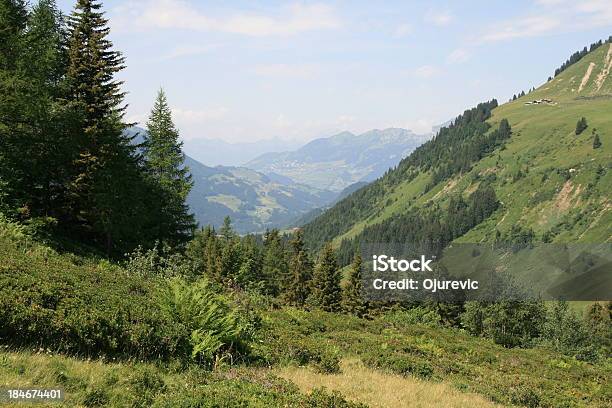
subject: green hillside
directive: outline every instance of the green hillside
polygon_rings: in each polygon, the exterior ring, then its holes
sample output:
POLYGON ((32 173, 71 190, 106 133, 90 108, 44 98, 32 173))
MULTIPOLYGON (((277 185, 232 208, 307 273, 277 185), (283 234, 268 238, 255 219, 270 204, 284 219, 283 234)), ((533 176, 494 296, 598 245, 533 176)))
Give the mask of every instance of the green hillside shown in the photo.
POLYGON ((305 227, 307 239, 314 246, 322 240, 332 240, 346 248, 365 238, 373 240, 379 225, 387 231, 406 221, 406 215, 414 211, 447 207, 450 197, 462 196, 465 200, 483 184, 493 187, 500 206, 483 222, 452 238, 464 242, 480 242, 494 239, 497 229, 502 234, 516 226, 533 230, 536 239, 551 242, 611 242, 612 202, 610 198, 612 151, 612 81, 610 74, 612 65, 612 44, 605 43, 535 90, 515 100, 492 108, 490 117, 484 112, 484 135, 492 135, 505 118, 511 126, 511 138, 494 144, 493 149, 483 149, 473 162, 460 159, 485 140, 477 116, 477 108, 462 115, 464 122, 441 133, 376 182, 350 196, 305 227), (589 126, 576 136, 576 122, 584 116, 589 126), (594 149, 595 134, 602 145, 594 149), (429 164, 421 157, 430 159, 429 164), (468 125, 466 118, 473 120, 468 125))

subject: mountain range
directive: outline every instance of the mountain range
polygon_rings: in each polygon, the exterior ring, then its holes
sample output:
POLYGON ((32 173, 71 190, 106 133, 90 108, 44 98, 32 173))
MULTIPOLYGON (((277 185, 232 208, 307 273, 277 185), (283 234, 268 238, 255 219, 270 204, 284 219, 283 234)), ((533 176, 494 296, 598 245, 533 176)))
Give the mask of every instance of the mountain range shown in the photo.
MULTIPOLYGON (((612 43, 600 45, 533 91, 500 105, 494 99, 466 111, 382 177, 346 197, 304 226, 306 240, 312 248, 317 248, 331 240, 347 263, 352 250, 370 242, 440 242, 473 243, 504 242, 588 243, 599 244, 612 242, 612 198, 609 193, 612 182, 612 43)), ((559 285, 581 286, 588 293, 589 278, 568 277, 559 285)))
POLYGON ((272 177, 286 177, 298 183, 308 185, 315 188, 340 192, 345 188, 357 182, 370 182, 381 176, 384 172, 393 167, 403 158, 428 139, 431 135, 418 135, 408 130, 397 128, 390 128, 382 130, 373 130, 357 135, 350 132, 343 132, 327 138, 315 139, 297 150, 278 153, 274 152, 266 153, 244 164, 244 166, 264 173, 272 177))

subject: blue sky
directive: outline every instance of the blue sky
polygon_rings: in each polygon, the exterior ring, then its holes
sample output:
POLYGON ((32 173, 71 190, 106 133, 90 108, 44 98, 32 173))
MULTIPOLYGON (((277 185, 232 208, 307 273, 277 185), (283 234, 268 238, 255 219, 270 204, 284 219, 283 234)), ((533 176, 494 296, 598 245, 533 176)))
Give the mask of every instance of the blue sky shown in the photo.
MULTIPOLYGON (((103 3, 112 27, 111 39, 127 59, 127 69, 119 75, 126 83, 129 120, 144 123, 160 85, 165 89, 182 137, 187 140, 216 138, 231 142, 242 142, 276 138, 303 142, 345 130, 360 132, 373 128, 402 127, 423 133, 481 101, 495 97, 503 102, 520 90, 540 85, 575 50, 612 34, 612 0, 462 1, 329 1, 307 2, 158 0, 108 0, 103 3)), ((66 13, 72 9, 75 0, 61 0, 57 3, 66 13)))

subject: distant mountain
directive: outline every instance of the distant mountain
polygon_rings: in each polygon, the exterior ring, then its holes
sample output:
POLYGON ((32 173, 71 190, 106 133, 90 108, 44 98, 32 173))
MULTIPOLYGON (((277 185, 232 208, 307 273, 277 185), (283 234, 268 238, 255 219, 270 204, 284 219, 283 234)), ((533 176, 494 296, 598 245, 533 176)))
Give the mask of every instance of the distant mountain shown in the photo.
POLYGON ((195 182, 187 202, 200 225, 209 225, 220 226, 225 216, 230 216, 238 233, 259 232, 268 228, 285 226, 293 220, 315 208, 321 207, 333 201, 337 194, 330 191, 320 190, 292 182, 280 183, 263 174, 247 168, 218 166, 208 167, 187 156, 186 163, 195 182))
POLYGON ((199 139, 185 140, 183 148, 186 153, 191 157, 206 165, 211 166, 223 165, 224 166, 238 166, 268 152, 278 152, 290 150, 298 148, 301 144, 294 141, 288 141, 277 138, 273 139, 244 143, 229 143, 219 139, 199 139))
POLYGON ((391 128, 383 130, 374 130, 358 135, 348 132, 343 132, 332 137, 315 139, 297 150, 279 153, 270 152, 262 155, 248 162, 243 166, 269 174, 274 174, 290 178, 296 182, 320 189, 330 190, 339 192, 351 184, 361 181, 367 182, 375 180, 390 168, 395 166, 403 158, 428 139, 428 136, 417 135, 408 130, 396 128, 391 128))
POLYGON ((319 216, 327 209, 334 205, 338 202, 342 200, 354 192, 369 184, 366 182, 358 182, 348 186, 344 189, 329 203, 323 207, 318 207, 311 210, 304 214, 299 216, 290 223, 285 226, 287 227, 301 227, 309 223, 314 220, 319 216))
MULTIPOLYGON (((353 249, 371 243, 476 243, 515 242, 580 243, 599 244, 612 242, 612 83, 612 43, 605 43, 582 57, 536 89, 510 102, 497 106, 497 101, 488 102, 466 111, 387 174, 338 202, 304 227, 305 240, 314 249, 331 240, 338 248, 339 257, 346 263, 350 261, 353 249), (511 130, 505 139, 494 139, 502 133, 502 123, 510 124, 511 130), (585 118, 589 127, 577 132, 577 122, 585 118), (487 191, 497 202, 487 204, 481 191, 487 191)), ((587 274, 580 277, 582 285, 573 280, 559 282, 559 290, 566 287, 581 287, 584 293, 597 293, 600 283, 587 274)), ((518 253, 516 259, 504 258, 504 265, 523 265, 518 253)), ((536 273, 527 267, 525 274, 536 273)), ((522 276, 516 282, 527 282, 522 276)), ((475 264, 472 254, 468 262, 475 264)))
MULTIPOLYGON (((194 185, 187 199, 187 203, 200 225, 212 225, 219 228, 226 216, 230 216, 238 233, 259 232, 268 228, 285 226, 298 217, 316 208, 323 207, 334 201, 339 194, 298 184, 283 176, 268 176, 248 168, 221 166, 209 167, 186 155, 185 165, 188 166, 193 179, 194 185)), ((138 127, 131 127, 125 130, 126 134, 134 138, 134 143, 141 143, 146 130, 138 127)))

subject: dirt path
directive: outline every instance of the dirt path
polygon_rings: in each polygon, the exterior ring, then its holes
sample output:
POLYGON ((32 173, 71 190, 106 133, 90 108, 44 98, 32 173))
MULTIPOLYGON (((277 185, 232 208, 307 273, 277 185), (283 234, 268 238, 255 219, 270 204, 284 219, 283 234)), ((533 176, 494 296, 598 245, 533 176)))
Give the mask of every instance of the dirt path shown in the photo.
POLYGON ((589 79, 594 67, 595 67, 595 63, 591 62, 588 67, 586 72, 582 79, 579 87, 578 92, 581 92, 584 87, 587 83, 589 79))

